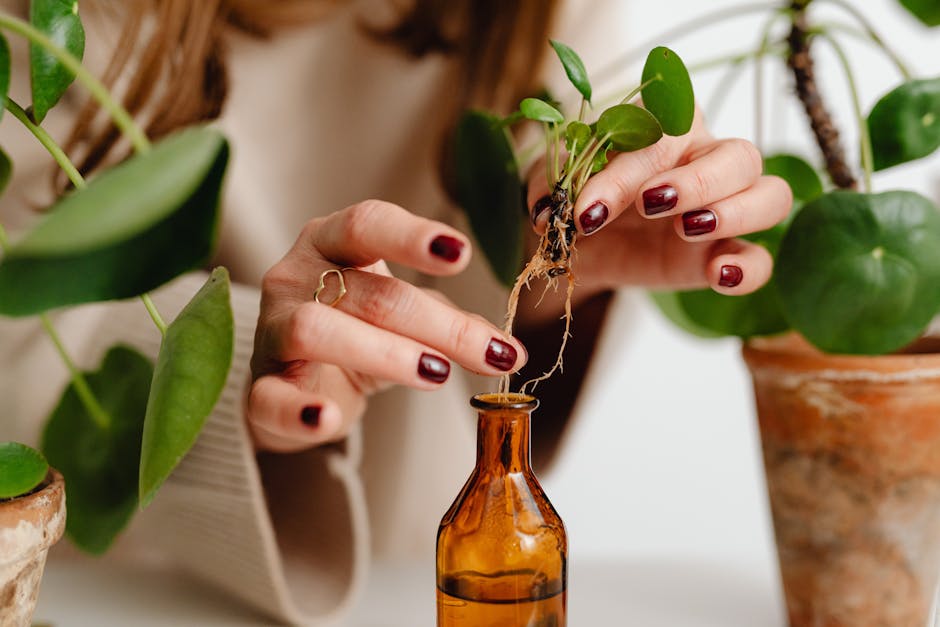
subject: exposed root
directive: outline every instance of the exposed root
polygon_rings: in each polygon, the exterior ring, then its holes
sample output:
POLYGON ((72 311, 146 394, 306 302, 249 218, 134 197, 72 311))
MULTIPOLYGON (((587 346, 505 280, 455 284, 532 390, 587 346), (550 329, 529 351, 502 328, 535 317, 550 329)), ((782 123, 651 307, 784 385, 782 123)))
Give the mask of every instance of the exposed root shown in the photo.
MULTIPOLYGON (((540 239, 536 252, 523 269, 517 278, 509 297, 504 331, 511 336, 522 288, 532 289, 530 284, 533 279, 543 279, 547 282, 543 293, 538 302, 540 303, 549 289, 557 289, 559 276, 567 276, 565 311, 565 330, 555 363, 547 372, 540 376, 525 382, 520 389, 520 393, 525 393, 527 387, 531 384, 533 389, 540 382, 547 379, 557 371, 563 370, 563 354, 569 337, 572 316, 571 302, 575 281, 571 266, 571 260, 575 250, 576 231, 573 219, 573 206, 566 191, 560 185, 556 185, 552 195, 552 207, 546 232, 540 239)), ((504 375, 499 382, 498 394, 504 395, 510 392, 510 375, 504 375)))

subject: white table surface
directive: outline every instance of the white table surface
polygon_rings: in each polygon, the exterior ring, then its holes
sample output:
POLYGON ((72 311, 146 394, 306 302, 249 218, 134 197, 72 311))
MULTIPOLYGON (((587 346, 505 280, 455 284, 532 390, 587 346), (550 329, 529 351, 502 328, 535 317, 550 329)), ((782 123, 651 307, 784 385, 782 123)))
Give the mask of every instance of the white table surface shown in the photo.
MULTIPOLYGON (((569 627, 584 627, 604 625, 648 627, 781 627, 785 625, 774 573, 768 571, 768 564, 732 564, 690 559, 638 559, 620 562, 572 561, 569 574, 569 627)), ((271 621, 187 576, 176 573, 135 570, 125 567, 83 560, 79 562, 49 562, 34 622, 60 627, 223 627, 273 625, 271 621)), ((375 564, 366 597, 348 627, 421 627, 434 625, 434 596, 433 565, 375 564)))

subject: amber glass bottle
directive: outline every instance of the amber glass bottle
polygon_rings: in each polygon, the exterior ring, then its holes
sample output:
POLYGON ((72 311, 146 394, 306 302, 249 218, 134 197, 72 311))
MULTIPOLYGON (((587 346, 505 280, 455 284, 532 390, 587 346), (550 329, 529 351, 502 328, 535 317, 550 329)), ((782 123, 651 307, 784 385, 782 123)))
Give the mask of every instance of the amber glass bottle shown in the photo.
POLYGON ((539 402, 532 396, 485 394, 475 396, 470 404, 479 410, 476 467, 454 503, 443 517, 437 537, 437 587, 438 627, 561 627, 566 625, 566 588, 567 540, 563 522, 552 506, 531 469, 529 451, 531 414, 539 402))

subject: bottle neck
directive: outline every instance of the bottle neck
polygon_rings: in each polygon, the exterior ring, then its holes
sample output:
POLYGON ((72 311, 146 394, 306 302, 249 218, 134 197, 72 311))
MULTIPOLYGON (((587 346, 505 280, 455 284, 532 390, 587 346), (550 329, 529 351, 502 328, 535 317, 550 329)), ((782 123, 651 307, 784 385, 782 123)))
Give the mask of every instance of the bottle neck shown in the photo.
POLYGON ((478 419, 477 452, 477 468, 482 471, 498 474, 525 472, 530 470, 530 409, 481 410, 478 419))

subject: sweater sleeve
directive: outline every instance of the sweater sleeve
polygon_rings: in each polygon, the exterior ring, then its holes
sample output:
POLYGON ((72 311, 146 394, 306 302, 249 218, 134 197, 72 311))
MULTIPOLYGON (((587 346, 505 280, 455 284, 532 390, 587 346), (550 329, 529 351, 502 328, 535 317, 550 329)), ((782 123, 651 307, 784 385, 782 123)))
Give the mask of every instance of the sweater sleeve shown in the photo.
MULTIPOLYGON (((235 316, 235 348, 233 365, 221 397, 192 449, 165 484, 148 510, 138 515, 148 534, 136 534, 135 541, 147 541, 158 553, 279 620, 302 625, 339 624, 352 605, 364 579, 369 547, 365 502, 359 475, 360 435, 355 432, 343 446, 322 447, 307 453, 269 459, 255 454, 244 422, 243 401, 250 375, 249 364, 260 297, 257 289, 233 284, 232 303, 235 316), (266 461, 263 481, 258 459, 266 461)), ((0 396, 16 422, 0 424, 0 439, 35 441, 69 376, 35 319, 15 320, 0 318, 0 396)), ((97 368, 107 348, 119 342, 129 344, 155 360, 160 337, 138 300, 76 307, 52 317, 73 359, 84 369, 97 368)), ((205 273, 192 273, 153 293, 154 301, 166 320, 172 320, 206 280, 205 273)))

